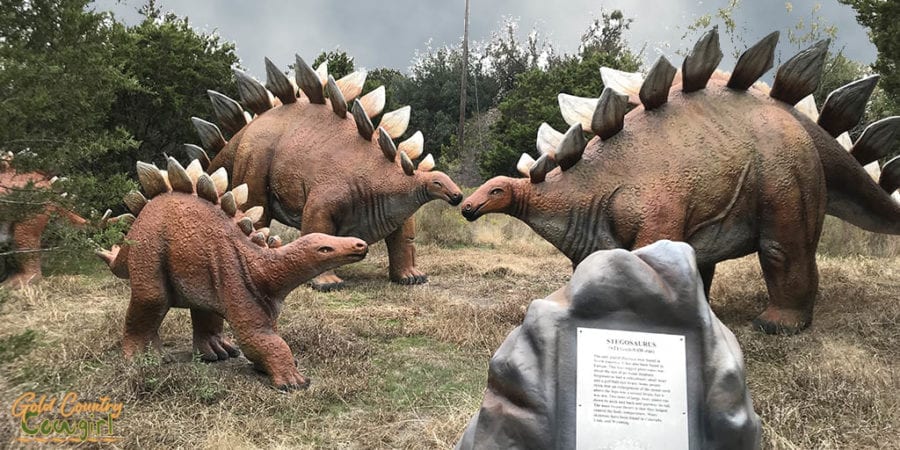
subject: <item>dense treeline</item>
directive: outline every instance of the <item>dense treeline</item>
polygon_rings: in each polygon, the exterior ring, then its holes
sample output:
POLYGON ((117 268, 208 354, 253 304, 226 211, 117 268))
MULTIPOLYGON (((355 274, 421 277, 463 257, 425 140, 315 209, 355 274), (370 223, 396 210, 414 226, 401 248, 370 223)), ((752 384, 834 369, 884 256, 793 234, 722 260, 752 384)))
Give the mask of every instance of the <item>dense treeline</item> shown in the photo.
MULTIPOLYGON (((162 13, 152 0, 141 9, 142 21, 128 27, 108 13, 95 11, 90 0, 11 0, 0 3, 0 140, 0 150, 16 153, 15 165, 22 170, 33 168, 68 177, 62 188, 70 192, 71 206, 84 215, 109 207, 121 209, 120 196, 132 186, 135 160, 161 161, 163 153, 184 159, 181 143, 196 141, 189 116, 213 117, 205 90, 211 88, 237 98, 231 68, 240 66, 233 44, 195 30, 185 18, 162 13)), ((556 97, 559 92, 596 97, 603 88, 598 69, 604 65, 626 71, 640 70, 641 54, 629 47, 626 36, 631 20, 612 10, 588 23, 575 54, 558 54, 542 35, 534 30, 523 40, 515 22, 507 20, 488 41, 473 44, 468 65, 467 140, 462 149, 456 141, 461 54, 459 45, 428 49, 417 56, 408 72, 383 67, 369 71, 366 90, 385 84, 389 109, 411 104, 413 111, 408 135, 420 129, 426 136, 426 150, 438 157, 440 165, 470 185, 495 174, 512 174, 517 157, 525 151, 535 156, 534 137, 539 124, 545 121, 561 131, 566 128, 557 109, 556 97)), ((900 30, 895 26, 900 10, 894 3, 868 0, 841 0, 857 9, 859 22, 869 27, 880 56, 872 68, 864 67, 838 53, 831 56, 819 100, 833 88, 874 70, 884 76, 870 114, 874 118, 900 113, 900 83, 896 70, 900 55, 900 30)), ((338 50, 319 54, 313 64, 328 60, 331 72, 337 77, 354 70, 354 57, 338 50)))

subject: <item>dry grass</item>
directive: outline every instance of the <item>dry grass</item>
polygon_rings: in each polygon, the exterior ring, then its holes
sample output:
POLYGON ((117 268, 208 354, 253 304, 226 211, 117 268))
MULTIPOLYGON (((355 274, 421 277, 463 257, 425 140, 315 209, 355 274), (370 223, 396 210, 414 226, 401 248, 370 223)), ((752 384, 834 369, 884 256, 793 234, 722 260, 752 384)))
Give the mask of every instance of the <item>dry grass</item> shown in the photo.
MULTIPOLYGON (((303 286, 288 297, 279 328, 313 382, 310 391, 286 394, 271 389, 266 378, 253 371, 244 359, 210 365, 190 360, 190 319, 186 310, 171 310, 162 328, 166 360, 150 357, 131 363, 121 362, 119 342, 128 295, 128 284, 99 271, 96 275, 53 275, 37 287, 13 294, 0 292, 0 387, 5 412, 11 400, 26 390, 51 393, 74 390, 89 398, 108 395, 127 404, 118 426, 126 447, 169 448, 199 447, 212 448, 450 448, 481 401, 489 357, 510 330, 520 322, 528 303, 566 283, 570 272, 568 261, 518 223, 499 216, 469 226, 437 207, 420 216, 424 244, 419 246, 419 266, 430 274, 430 284, 409 288, 387 283, 387 255, 382 244, 375 245, 366 261, 338 270, 348 280, 348 289, 334 293, 317 293, 303 286)), ((813 328, 796 337, 766 336, 750 329, 749 322, 761 309, 767 293, 754 257, 721 264, 712 293, 713 309, 737 335, 744 349, 752 395, 765 426, 764 442, 768 448, 856 448, 897 446, 900 441, 900 332, 900 255, 886 258, 821 256, 821 295, 813 328)), ((6 412, 0 424, 0 446, 11 441, 18 432, 6 412)))

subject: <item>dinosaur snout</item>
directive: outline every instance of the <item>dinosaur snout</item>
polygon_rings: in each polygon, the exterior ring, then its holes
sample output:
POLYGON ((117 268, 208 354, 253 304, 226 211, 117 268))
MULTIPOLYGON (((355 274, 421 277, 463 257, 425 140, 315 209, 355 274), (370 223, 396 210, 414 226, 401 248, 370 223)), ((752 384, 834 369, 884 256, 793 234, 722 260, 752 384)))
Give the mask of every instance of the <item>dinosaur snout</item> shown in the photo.
POLYGON ((463 194, 459 192, 458 193, 452 194, 451 194, 449 199, 448 201, 450 205, 455 206, 459 205, 462 202, 463 198, 463 194))
POLYGON ((368 247, 365 241, 357 240, 352 246, 352 252, 354 256, 359 256, 361 259, 367 255, 368 247))
POLYGON ((475 220, 479 217, 478 212, 481 206, 475 207, 471 202, 467 202, 462 208, 462 215, 470 222, 475 220))

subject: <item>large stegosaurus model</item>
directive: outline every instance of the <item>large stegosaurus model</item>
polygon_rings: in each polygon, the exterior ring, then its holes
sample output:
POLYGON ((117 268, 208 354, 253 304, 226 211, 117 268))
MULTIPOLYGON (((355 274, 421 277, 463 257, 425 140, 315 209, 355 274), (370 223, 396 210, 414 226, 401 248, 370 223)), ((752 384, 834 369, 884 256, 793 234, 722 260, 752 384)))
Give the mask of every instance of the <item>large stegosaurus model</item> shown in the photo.
POLYGON ((146 350, 149 345, 160 347, 158 328, 170 307, 190 308, 193 327, 194 350, 205 360, 216 361, 240 355, 238 349, 224 334, 223 321, 227 319, 240 343, 245 356, 270 375, 275 386, 281 389, 306 388, 310 382, 296 368, 290 348, 276 333, 276 322, 287 294, 323 271, 365 258, 368 245, 360 239, 311 233, 283 246, 279 238, 267 235, 268 229, 254 230, 253 225, 262 216, 262 208, 256 207, 243 212, 238 209, 247 199, 246 184, 227 192, 227 175, 222 170, 211 176, 205 174, 196 159, 186 169, 169 157, 167 171, 161 171, 151 165, 138 162, 139 179, 147 197, 134 190, 125 197, 125 203, 137 217, 127 214, 111 220, 133 222, 122 246, 98 253, 117 277, 130 278, 131 300, 126 314, 123 348, 126 359, 146 350))
MULTIPOLYGON (((0 244, 11 243, 16 254, 15 259, 18 268, 16 272, 6 266, 4 261, 0 260, 0 280, 6 287, 21 288, 42 279, 41 260, 41 242, 42 236, 52 216, 57 215, 64 218, 73 226, 82 227, 86 225, 87 221, 73 212, 54 203, 46 203, 39 212, 25 216, 22 220, 10 223, 0 218, 0 244)), ((57 179, 41 172, 18 172, 12 166, 13 153, 9 152, 0 157, 0 197, 19 189, 48 189, 57 179)))
POLYGON ((772 67, 778 34, 773 33, 742 54, 731 76, 715 70, 722 57, 715 28, 702 37, 684 63, 678 83, 675 68, 662 56, 643 81, 639 75, 601 69, 605 87, 599 100, 559 95, 562 115, 572 127, 563 135, 542 124, 536 142, 542 154, 537 161, 524 154, 517 167, 527 178, 496 177, 483 184, 463 205, 462 214, 471 221, 486 213, 499 212, 518 217, 570 258, 574 265, 596 250, 616 248, 637 249, 664 238, 692 244, 708 291, 717 262, 758 252, 769 293, 769 306, 754 322, 768 333, 798 331, 810 325, 818 281, 815 253, 826 212, 874 233, 900 234, 900 204, 889 196, 900 184, 900 158, 886 163, 877 185, 862 167, 884 156, 897 141, 900 116, 884 119, 869 126, 848 153, 835 139, 858 124, 878 77, 871 77, 846 85, 830 94, 816 123, 804 114, 818 85, 829 41, 821 41, 780 66, 771 90, 756 80, 772 67), (628 100, 642 104, 626 115, 628 100), (596 136, 587 143, 583 131, 593 132, 596 136))
MULTIPOLYGON (((209 92, 217 119, 225 131, 234 135, 227 142, 217 126, 198 118, 192 118, 200 136, 202 147, 188 145, 190 156, 199 158, 210 173, 224 167, 233 175, 235 183, 247 183, 250 189, 249 205, 266 206, 261 224, 267 226, 273 218, 285 224, 300 229, 302 234, 318 232, 342 236, 356 236, 371 244, 384 238, 389 252, 389 279, 401 284, 426 283, 426 275, 415 267, 414 226, 413 214, 425 203, 438 198, 456 206, 462 199, 462 192, 447 175, 432 170, 435 160, 429 154, 415 167, 412 161, 423 153, 423 137, 419 131, 398 146, 392 141, 405 133, 410 117, 410 106, 384 114, 376 131, 371 119, 384 109, 386 92, 383 86, 358 99, 366 78, 366 72, 355 72, 337 81, 327 74, 327 65, 322 64, 316 72, 298 55, 296 62, 296 84, 266 58, 267 82, 264 86, 240 70, 235 70, 242 104, 214 91, 209 92), (205 152, 219 152, 210 162, 205 152), (297 84, 305 95, 300 97, 297 84), (244 107, 256 114, 253 118, 244 107)), ((313 284, 318 289, 329 290, 340 286, 343 281, 331 272, 317 278, 313 284)))

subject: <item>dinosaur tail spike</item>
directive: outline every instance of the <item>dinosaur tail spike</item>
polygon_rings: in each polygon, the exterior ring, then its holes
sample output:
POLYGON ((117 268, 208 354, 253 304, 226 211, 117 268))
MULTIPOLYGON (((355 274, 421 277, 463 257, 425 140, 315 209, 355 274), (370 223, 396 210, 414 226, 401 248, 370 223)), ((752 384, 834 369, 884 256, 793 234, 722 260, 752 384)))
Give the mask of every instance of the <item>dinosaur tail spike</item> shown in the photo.
POLYGON ((346 100, 343 94, 337 85, 333 77, 329 75, 325 89, 325 91, 330 100, 333 111, 340 118, 345 118, 348 110, 346 100))
POLYGON ((825 59, 831 39, 825 39, 802 51, 782 65, 777 71, 770 96, 789 104, 794 105, 817 89, 821 79, 825 59))
POLYGON ((535 165, 535 160, 527 153, 523 153, 517 163, 516 166, 518 172, 525 177, 529 177, 531 169, 535 165))
POLYGON ((563 137, 563 133, 556 130, 546 123, 542 123, 538 130, 536 142, 536 147, 540 154, 547 154, 552 160, 555 156, 556 151, 563 137))
POLYGON ((206 200, 214 204, 218 202, 218 193, 217 195, 215 184, 209 175, 204 173, 197 179, 196 190, 197 196, 206 200))
POLYGON ((244 234, 248 236, 254 231, 253 222, 252 218, 247 217, 243 217, 238 221, 238 225, 241 230, 244 234))
POLYGON ((384 129, 389 134, 391 138, 397 138, 403 135, 406 131, 409 124, 411 110, 411 106, 405 106, 387 113, 381 118, 380 127, 384 129))
POLYGON ((639 97, 645 109, 649 111, 658 108, 666 103, 668 100, 669 91, 672 85, 677 69, 663 56, 660 57, 650 70, 643 84, 639 93, 639 97))
POLYGON ((628 96, 616 93, 611 87, 605 87, 598 101, 595 109, 592 115, 590 129, 603 140, 608 139, 620 132, 624 127, 624 119, 628 106, 628 96))
POLYGON ((298 55, 296 55, 295 75, 296 83, 308 98, 311 103, 320 104, 325 104, 325 98, 323 92, 323 85, 318 74, 298 55))
POLYGON ((432 170, 435 166, 435 161, 434 157, 430 154, 429 154, 419 162, 417 169, 422 172, 427 172, 432 170))
POLYGON ((220 168, 213 172, 210 177, 218 194, 216 195, 220 195, 227 191, 228 187, 228 175, 227 171, 224 167, 220 167, 220 168))
POLYGON ((243 110, 238 102, 214 90, 208 90, 207 92, 212 103, 215 116, 224 129, 231 134, 235 134, 249 122, 243 110))
POLYGON ((558 96, 558 103, 562 115, 567 124, 571 126, 577 123, 581 125, 583 130, 590 131, 591 127, 592 116, 598 104, 598 99, 581 97, 560 93, 558 96))
POLYGON ((819 115, 818 108, 814 96, 811 94, 803 99, 795 105, 795 109, 813 121, 818 121, 819 115))
POLYGON ((371 121, 359 99, 354 99, 350 109, 357 128, 358 134, 365 139, 371 141, 374 134, 374 126, 371 121))
POLYGON ((378 140, 378 144, 384 155, 388 160, 392 162, 396 160, 397 149, 389 133, 383 127, 379 127, 378 132, 379 133, 378 140))
POLYGON ((562 171, 566 171, 572 167, 580 161, 587 143, 582 130, 580 124, 574 124, 566 132, 556 152, 556 161, 559 165, 562 171))
POLYGON ((236 206, 237 208, 243 207, 246 203, 248 199, 248 187, 246 183, 244 183, 232 189, 231 192, 234 198, 236 206))
POLYGON ((169 181, 174 191, 176 191, 191 194, 194 190, 193 182, 190 176, 186 170, 178 161, 171 157, 167 157, 167 170, 169 181))
POLYGON ((260 232, 256 232, 251 235, 251 242, 261 247, 266 248, 267 246, 266 240, 267 240, 265 235, 260 232))
POLYGON ((367 77, 367 72, 363 70, 357 71, 347 75, 336 81, 336 85, 342 93, 346 101, 351 101, 357 98, 361 93, 367 77))
POLYGON ((142 187, 149 198, 152 198, 169 190, 167 181, 161 172, 155 165, 144 163, 139 161, 136 166, 139 181, 142 187))
POLYGON ((900 137, 900 116, 895 116, 886 118, 869 125, 851 149, 851 155, 863 166, 867 165, 884 157, 900 137))
POLYGON ((404 152, 410 159, 415 159, 422 155, 424 148, 424 138, 421 131, 416 131, 410 138, 400 143, 397 150, 404 152))
POLYGON ((265 62, 267 78, 266 84, 266 88, 272 92, 283 104, 288 104, 296 102, 297 88, 292 84, 290 80, 270 59, 266 57, 265 62))
POLYGON ((267 89, 262 84, 240 69, 234 68, 234 72, 239 95, 242 105, 256 114, 262 114, 273 107, 271 95, 267 89))
POLYGON ((774 53, 779 39, 780 33, 776 31, 765 37, 747 50, 740 56, 733 72, 727 84, 729 88, 737 90, 747 90, 765 73, 773 67, 774 61, 774 53))
POLYGON ((204 171, 201 164, 199 160, 193 159, 185 169, 186 172, 191 181, 192 185, 196 185, 196 182, 199 177, 204 171))
POLYGON ((879 184, 888 194, 892 194, 896 190, 900 189, 900 155, 890 160, 882 167, 882 171, 879 180, 879 184))
POLYGON ((866 105, 877 83, 879 76, 873 75, 841 87, 829 94, 823 107, 818 121, 819 125, 833 136, 837 136, 851 129, 858 124, 865 112, 866 105))
POLYGON ((611 88, 619 94, 627 95, 629 103, 636 105, 640 104, 639 93, 644 81, 643 75, 639 73, 629 73, 606 67, 601 67, 600 72, 603 85, 611 88))
POLYGON ((203 169, 204 171, 208 168, 210 164, 210 160, 206 152, 201 148, 193 144, 184 144, 184 150, 188 157, 192 160, 197 160, 203 169))
POLYGON ((404 172, 408 176, 412 176, 414 173, 415 167, 413 163, 407 154, 403 152, 399 152, 400 154, 400 158, 401 166, 404 172))
POLYGON ((237 211, 237 205, 234 196, 231 191, 229 191, 220 196, 219 200, 221 208, 229 217, 234 217, 237 211))
POLYGON ((128 209, 135 215, 138 215, 147 203, 147 199, 139 191, 133 190, 124 195, 123 201, 128 209))
POLYGON ((192 117, 191 120, 195 128, 200 139, 202 148, 209 152, 216 153, 222 149, 227 143, 218 127, 212 123, 196 117, 192 117))
POLYGON ((277 235, 273 235, 275 236, 270 236, 267 241, 267 244, 269 248, 278 248, 282 246, 282 239, 277 235))
POLYGON ((536 161, 529 173, 529 177, 532 184, 540 183, 544 181, 548 172, 552 170, 555 167, 555 163, 548 154, 542 154, 536 161))
POLYGON ((385 89, 384 85, 378 87, 360 98, 361 104, 367 115, 371 118, 383 112, 386 100, 385 89))
POLYGON ((706 88, 707 83, 723 58, 723 54, 720 48, 719 36, 717 27, 713 27, 698 40, 690 54, 685 58, 682 68, 682 89, 686 92, 692 92, 706 88))

